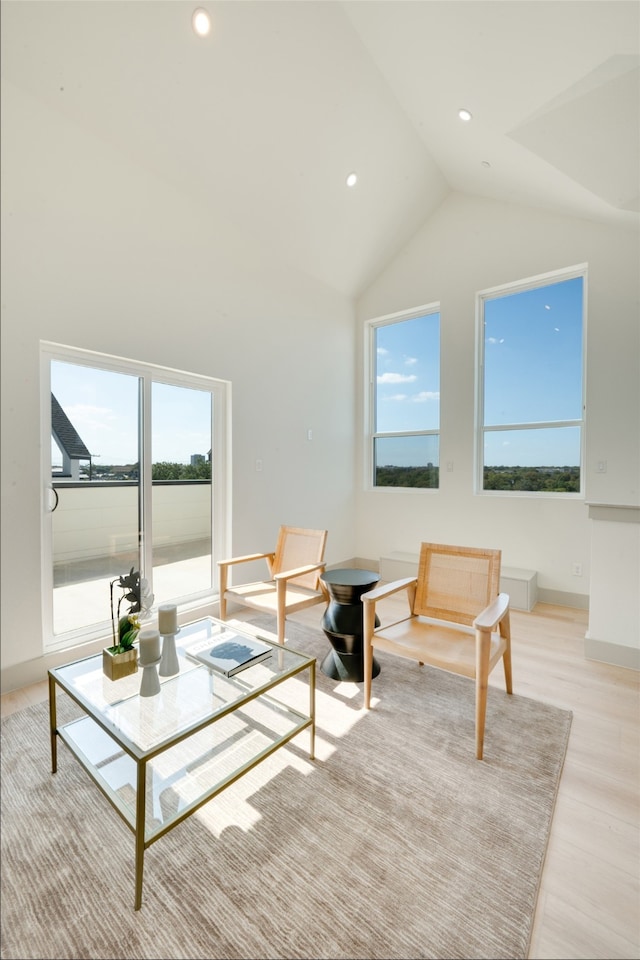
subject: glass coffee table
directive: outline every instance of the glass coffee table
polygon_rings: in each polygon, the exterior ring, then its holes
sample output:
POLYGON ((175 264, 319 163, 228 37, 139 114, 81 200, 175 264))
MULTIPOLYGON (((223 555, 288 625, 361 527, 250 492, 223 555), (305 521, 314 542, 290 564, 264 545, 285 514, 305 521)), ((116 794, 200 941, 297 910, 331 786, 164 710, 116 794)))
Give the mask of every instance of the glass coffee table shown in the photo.
POLYGON ((199 662, 186 652, 214 640, 224 628, 239 636, 256 637, 255 633, 236 621, 224 623, 211 617, 183 626, 175 638, 180 672, 170 677, 160 677, 160 692, 154 696, 139 696, 142 671, 112 682, 103 674, 101 653, 48 671, 52 773, 57 771, 57 738, 63 741, 135 835, 135 911, 141 908, 145 849, 307 727, 310 731, 309 756, 315 758, 315 660, 257 634, 273 648, 271 656, 228 678, 199 662), (83 715, 58 727, 57 722, 57 693, 60 689, 82 709, 83 715))

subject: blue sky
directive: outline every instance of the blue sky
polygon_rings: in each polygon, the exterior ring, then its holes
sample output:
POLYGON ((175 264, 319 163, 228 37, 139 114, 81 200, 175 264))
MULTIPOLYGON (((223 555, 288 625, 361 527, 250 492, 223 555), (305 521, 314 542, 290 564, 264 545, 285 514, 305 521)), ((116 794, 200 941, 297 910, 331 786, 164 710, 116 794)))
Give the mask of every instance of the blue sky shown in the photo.
MULTIPOLYGON (((485 423, 491 426, 580 419, 582 398, 582 277, 485 300, 485 423)), ((440 401, 438 320, 446 324, 446 313, 376 327, 377 369, 377 432, 385 432, 438 429, 440 401)), ((577 465, 580 461, 580 433, 577 427, 535 429, 486 433, 485 460, 486 465, 525 466, 577 465)), ((433 442, 417 451, 418 441, 387 440, 378 459, 378 464, 421 465, 433 457, 433 442)))
POLYGON ((548 286, 485 301, 485 421, 486 425, 577 419, 581 417, 582 338, 581 277, 548 286))
MULTIPOLYGON (((51 388, 98 465, 126 464, 138 461, 137 432, 138 380, 135 376, 54 361, 51 366, 51 388)), ((211 402, 209 393, 173 385, 153 382, 152 454, 154 462, 164 461, 188 463, 193 454, 207 455, 211 447, 211 402)), ((61 461, 56 446, 52 444, 54 463, 61 461)))
POLYGON ((433 429, 439 428, 440 406, 439 342, 440 314, 434 313, 402 322, 382 325, 376 328, 376 375, 377 385, 376 432, 388 432, 433 429))
MULTIPOLYGON (((549 422, 580 419, 582 414, 582 278, 578 277, 553 284, 485 301, 485 426, 532 422, 549 422)), ((580 464, 580 430, 576 427, 485 433, 485 465, 553 466, 576 465, 580 464)))

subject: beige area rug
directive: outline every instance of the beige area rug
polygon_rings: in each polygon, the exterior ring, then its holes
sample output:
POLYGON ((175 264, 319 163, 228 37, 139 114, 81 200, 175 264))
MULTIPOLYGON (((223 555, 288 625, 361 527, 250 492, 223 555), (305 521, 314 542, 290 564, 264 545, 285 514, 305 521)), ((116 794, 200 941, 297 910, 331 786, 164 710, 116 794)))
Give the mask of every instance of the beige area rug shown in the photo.
MULTIPOLYGON (((307 731, 147 849, 142 909, 134 913, 134 837, 62 743, 57 775, 50 774, 47 705, 33 705, 2 722, 2 958, 242 958, 256 960, 279 958, 526 958, 538 888, 571 722, 570 712, 490 688, 484 762, 475 761, 473 684, 469 681, 381 654, 381 673, 374 681, 375 709, 362 712, 362 684, 340 684, 317 672, 317 759, 309 761, 307 731)), ((319 666, 330 645, 321 631, 288 623, 289 644, 317 657, 319 666)), ((59 694, 59 723, 65 718, 59 694)), ((275 626, 267 617, 260 626, 275 626)))

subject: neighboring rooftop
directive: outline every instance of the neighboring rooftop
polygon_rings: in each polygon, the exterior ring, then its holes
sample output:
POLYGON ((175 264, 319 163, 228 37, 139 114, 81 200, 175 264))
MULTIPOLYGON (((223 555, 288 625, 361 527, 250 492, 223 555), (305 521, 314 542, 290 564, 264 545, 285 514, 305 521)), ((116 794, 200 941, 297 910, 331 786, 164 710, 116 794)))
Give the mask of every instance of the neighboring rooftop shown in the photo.
POLYGON ((52 392, 51 397, 51 427, 53 437, 63 456, 62 475, 78 478, 79 470, 79 462, 88 460, 91 465, 91 454, 60 404, 52 392))

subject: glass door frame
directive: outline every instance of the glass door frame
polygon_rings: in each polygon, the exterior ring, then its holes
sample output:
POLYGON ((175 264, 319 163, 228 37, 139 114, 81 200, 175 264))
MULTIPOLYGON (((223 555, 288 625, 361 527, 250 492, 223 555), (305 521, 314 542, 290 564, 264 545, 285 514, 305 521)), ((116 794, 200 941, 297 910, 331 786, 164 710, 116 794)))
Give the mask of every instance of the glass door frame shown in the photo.
MULTIPOLYGON (((211 556, 211 590, 203 592, 186 605, 193 611, 216 600, 218 591, 218 571, 216 558, 228 555, 231 539, 231 502, 232 480, 231 457, 231 382, 161 366, 40 340, 41 466, 41 580, 42 642, 43 655, 76 646, 110 635, 110 624, 106 615, 104 621, 56 635, 54 631, 53 600, 53 530, 52 517, 56 496, 52 484, 51 429, 51 362, 57 360, 140 377, 139 425, 141 429, 139 504, 140 509, 139 554, 141 571, 152 570, 151 506, 152 502, 151 435, 151 412, 150 398, 153 381, 207 391, 212 395, 211 505, 212 521, 211 556)), ((105 599, 105 609, 108 613, 108 595, 105 599)))

